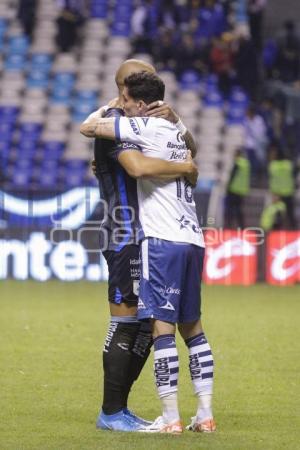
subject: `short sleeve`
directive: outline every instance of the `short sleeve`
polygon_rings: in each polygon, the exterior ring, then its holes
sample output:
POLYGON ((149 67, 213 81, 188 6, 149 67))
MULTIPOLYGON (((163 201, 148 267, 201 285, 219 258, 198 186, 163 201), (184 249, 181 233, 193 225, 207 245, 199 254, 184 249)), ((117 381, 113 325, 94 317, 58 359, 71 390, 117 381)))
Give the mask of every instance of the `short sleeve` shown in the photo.
POLYGON ((119 157, 120 153, 121 153, 124 151, 131 151, 133 150, 137 151, 141 151, 141 148, 137 145, 129 142, 123 141, 125 142, 116 142, 113 152, 111 154, 112 157, 116 159, 119 157))
MULTIPOLYGON (((138 151, 140 150, 139 146, 136 145, 130 142, 125 142, 127 141, 120 142, 118 139, 110 146, 109 157, 113 159, 118 159, 119 154, 124 151, 132 150, 136 150, 138 151)), ((113 117, 117 120, 122 116, 123 112, 123 111, 117 108, 109 108, 106 112, 105 117, 113 117)))
POLYGON ((139 117, 120 117, 115 119, 115 132, 116 140, 123 141, 127 141, 134 144, 142 146, 144 143, 149 141, 149 139, 153 138, 155 133, 156 128, 156 124, 151 118, 139 117))

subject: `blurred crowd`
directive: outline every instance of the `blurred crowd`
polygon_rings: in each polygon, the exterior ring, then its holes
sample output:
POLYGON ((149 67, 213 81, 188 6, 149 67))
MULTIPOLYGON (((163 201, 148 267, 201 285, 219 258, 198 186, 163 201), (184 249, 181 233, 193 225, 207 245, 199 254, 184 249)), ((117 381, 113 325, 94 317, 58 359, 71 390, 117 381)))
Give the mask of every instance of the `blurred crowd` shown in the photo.
MULTIPOLYGON (((253 186, 265 188, 269 187, 274 205, 283 200, 285 207, 279 206, 281 216, 286 215, 291 229, 296 227, 293 198, 296 187, 295 183, 300 157, 300 119, 287 114, 286 101, 267 94, 266 82, 278 80, 297 89, 300 85, 300 40, 295 23, 291 20, 285 21, 277 35, 270 39, 264 39, 264 17, 267 0, 136 0, 131 19, 131 32, 132 54, 148 54, 152 56, 155 65, 158 70, 170 70, 174 72, 179 82, 186 71, 192 71, 201 78, 214 73, 218 79, 218 87, 225 101, 234 87, 239 86, 246 94, 249 101, 243 124, 245 132, 245 145, 238 153, 227 188, 227 210, 224 217, 229 227, 233 224, 244 225, 242 206, 242 200, 253 186), (236 190, 236 180, 240 175, 242 170, 248 182, 236 190), (284 195, 274 187, 277 183, 289 186, 284 195), (279 169, 274 171, 274 161, 287 161, 289 164, 277 163, 279 169), (274 182, 274 178, 278 177, 278 183, 274 182), (231 209, 234 213, 228 214, 231 209)), ((57 0, 60 11, 57 21, 57 45, 61 52, 73 51, 80 37, 80 29, 88 14, 89 0, 57 0)), ((37 0, 20 0, 18 16, 26 34, 30 37, 34 28, 37 0)), ((274 227, 281 221, 274 218, 274 227)))

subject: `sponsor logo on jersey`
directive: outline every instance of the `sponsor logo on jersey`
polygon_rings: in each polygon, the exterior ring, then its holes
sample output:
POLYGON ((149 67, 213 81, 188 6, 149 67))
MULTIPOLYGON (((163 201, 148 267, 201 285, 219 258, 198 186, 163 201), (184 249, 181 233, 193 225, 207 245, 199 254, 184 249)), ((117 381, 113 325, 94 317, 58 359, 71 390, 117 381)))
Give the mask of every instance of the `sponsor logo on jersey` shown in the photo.
POLYGON ((138 280, 134 280, 133 283, 133 292, 137 297, 139 294, 140 281, 138 280))
POLYGON ((186 154, 187 156, 186 150, 176 151, 175 150, 173 151, 172 152, 170 156, 170 160, 185 160, 186 158, 186 154))
POLYGON ((177 141, 180 142, 185 142, 184 138, 181 132, 178 132, 177 135, 177 141))
POLYGON ((131 127, 133 131, 136 135, 140 135, 141 134, 140 131, 139 125, 137 121, 135 120, 137 119, 130 118, 129 121, 131 127))
POLYGON ((183 150, 185 149, 186 151, 186 147, 185 143, 181 144, 175 144, 169 141, 167 144, 167 148, 175 149, 179 150, 183 150))
POLYGON ((135 150, 139 150, 139 147, 136 145, 132 143, 128 142, 120 142, 119 144, 118 142, 117 149, 120 150, 127 150, 131 149, 135 150))

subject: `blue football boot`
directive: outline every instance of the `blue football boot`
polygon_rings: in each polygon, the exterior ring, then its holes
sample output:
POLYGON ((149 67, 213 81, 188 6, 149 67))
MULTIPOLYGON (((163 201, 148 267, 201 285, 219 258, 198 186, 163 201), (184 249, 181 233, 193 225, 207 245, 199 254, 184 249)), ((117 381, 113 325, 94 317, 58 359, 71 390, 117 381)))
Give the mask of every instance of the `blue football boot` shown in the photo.
POLYGON ((102 411, 99 415, 96 423, 96 427, 100 429, 106 430, 117 431, 130 432, 134 432, 141 431, 144 427, 139 423, 138 423, 131 417, 122 410, 114 414, 110 415, 104 414, 102 411))
POLYGON ((122 411, 124 411, 124 414, 130 417, 139 424, 143 426, 148 426, 152 424, 152 421, 149 421, 142 418, 138 416, 137 416, 131 411, 127 408, 126 408, 122 411))

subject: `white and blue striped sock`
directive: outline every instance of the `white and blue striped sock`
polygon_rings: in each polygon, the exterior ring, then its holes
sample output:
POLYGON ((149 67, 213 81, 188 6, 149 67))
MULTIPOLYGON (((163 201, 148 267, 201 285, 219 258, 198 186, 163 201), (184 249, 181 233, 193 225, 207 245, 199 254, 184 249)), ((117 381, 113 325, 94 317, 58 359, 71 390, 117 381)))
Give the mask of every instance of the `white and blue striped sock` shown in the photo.
POLYGON ((206 339, 204 333, 201 333, 186 340, 184 340, 189 350, 189 363, 190 373, 195 393, 198 397, 197 420, 202 421, 213 417, 212 412, 213 375, 214 362, 210 346, 206 339))
POLYGON ((154 339, 154 371, 157 389, 162 405, 164 422, 169 423, 180 419, 179 415, 177 398, 179 365, 178 356, 174 334, 165 334, 167 335, 162 335, 154 339))

